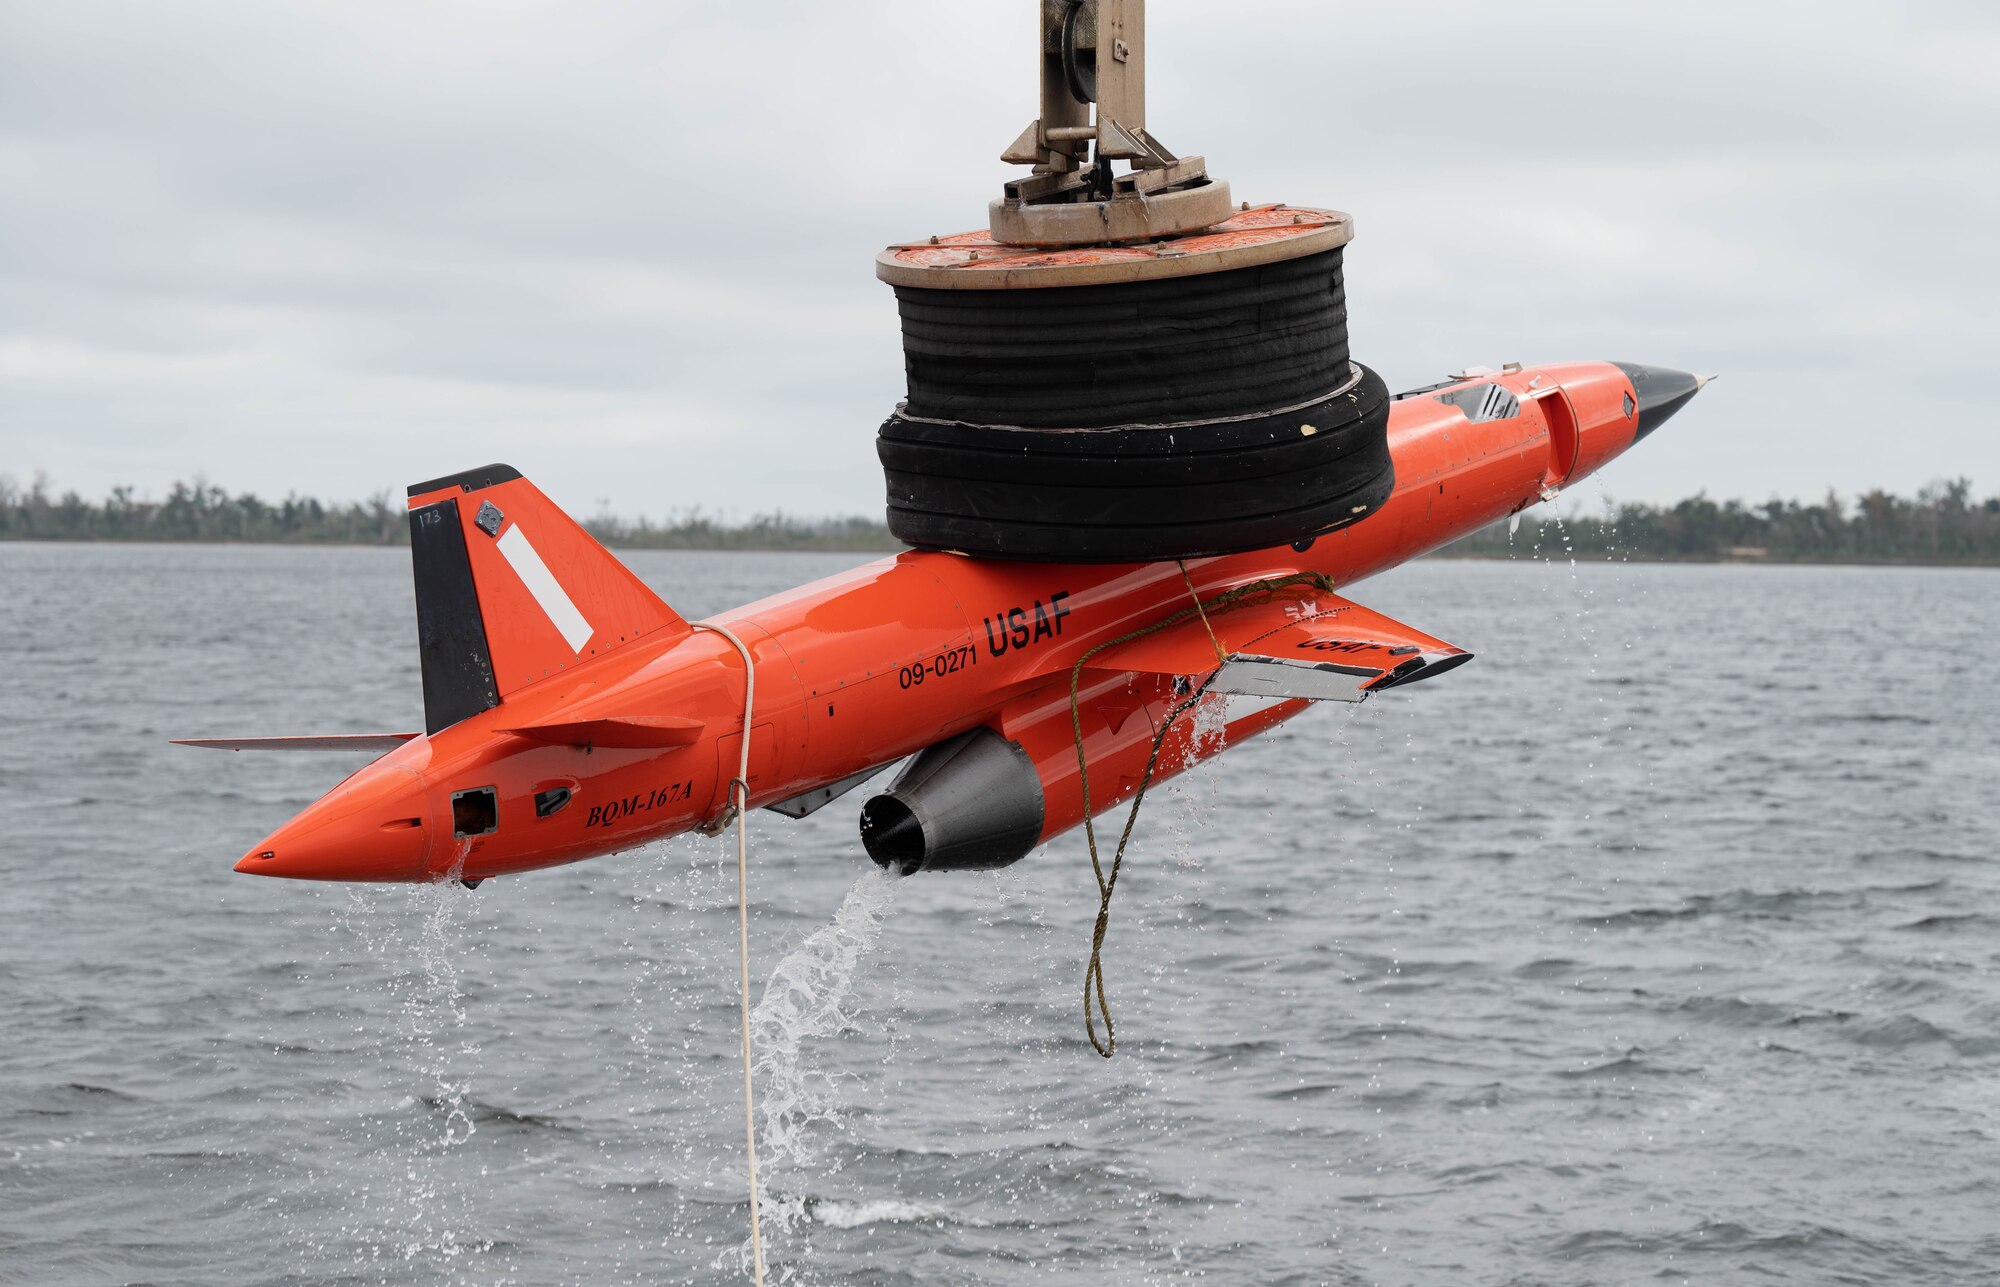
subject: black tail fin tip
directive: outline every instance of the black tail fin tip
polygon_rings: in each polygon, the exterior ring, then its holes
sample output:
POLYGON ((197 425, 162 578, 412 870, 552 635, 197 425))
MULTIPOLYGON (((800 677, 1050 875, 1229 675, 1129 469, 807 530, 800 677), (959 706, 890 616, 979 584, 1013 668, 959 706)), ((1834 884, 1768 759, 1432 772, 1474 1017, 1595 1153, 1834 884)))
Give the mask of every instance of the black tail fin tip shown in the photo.
POLYGON ((411 498, 456 486, 462 492, 473 492, 496 484, 521 478, 520 472, 511 466, 496 463, 413 485, 408 488, 407 495, 411 498))

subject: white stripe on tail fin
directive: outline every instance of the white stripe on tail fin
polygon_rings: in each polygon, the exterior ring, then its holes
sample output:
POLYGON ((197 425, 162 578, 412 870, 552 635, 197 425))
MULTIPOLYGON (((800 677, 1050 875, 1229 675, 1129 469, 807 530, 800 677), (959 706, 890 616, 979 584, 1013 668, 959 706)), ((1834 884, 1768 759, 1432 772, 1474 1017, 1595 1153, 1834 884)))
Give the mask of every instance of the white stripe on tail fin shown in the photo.
POLYGON ((509 694, 574 665, 640 639, 685 636, 689 625, 573 520, 510 466, 494 465, 410 487, 409 503, 427 728, 431 734, 502 702, 509 694))

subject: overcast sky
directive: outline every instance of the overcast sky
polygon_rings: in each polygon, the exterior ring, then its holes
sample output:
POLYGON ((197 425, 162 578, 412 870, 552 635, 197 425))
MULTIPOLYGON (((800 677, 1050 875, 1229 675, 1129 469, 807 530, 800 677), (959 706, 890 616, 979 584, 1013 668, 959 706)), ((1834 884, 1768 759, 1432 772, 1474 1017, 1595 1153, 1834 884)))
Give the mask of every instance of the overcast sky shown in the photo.
MULTIPOLYGON (((196 473, 232 490, 355 498, 492 460, 515 464, 575 512, 866 513, 882 506, 872 435, 904 390, 894 303, 871 258, 887 242, 976 227, 1009 170, 996 157, 1034 113, 1034 0, 388 2, 0 0, 0 472, 98 496, 118 482, 155 494, 196 473)), ((1174 151, 1204 154, 1240 198, 1338 206, 1358 219, 1347 262, 1354 353, 1403 388, 1468 363, 1610 358, 1722 373, 1724 379, 1601 482, 1618 499, 1807 495, 1970 475, 1982 495, 2000 490, 1994 387, 2000 224, 2000 5, 1987 0, 1627 3, 1152 0, 1149 126, 1174 151)))

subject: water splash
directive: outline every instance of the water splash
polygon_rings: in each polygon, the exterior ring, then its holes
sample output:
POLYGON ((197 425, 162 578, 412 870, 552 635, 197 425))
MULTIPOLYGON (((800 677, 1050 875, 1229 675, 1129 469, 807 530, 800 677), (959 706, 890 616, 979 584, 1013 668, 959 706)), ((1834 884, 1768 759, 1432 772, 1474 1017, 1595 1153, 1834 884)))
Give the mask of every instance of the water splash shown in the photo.
MULTIPOLYGON (((1589 799, 1594 791, 1604 740, 1611 718, 1604 690, 1598 683, 1602 658, 1594 613, 1597 590, 1580 575, 1573 536, 1558 507, 1550 505, 1551 520, 1569 570, 1567 589, 1575 604, 1561 636, 1573 655, 1581 652, 1583 682, 1571 685, 1571 702, 1588 693, 1598 710, 1589 727, 1584 762, 1576 775, 1580 798, 1589 799)), ((1622 585, 1615 578, 1612 583, 1615 597, 1622 585)), ((1552 569, 1556 560, 1552 557, 1546 560, 1552 569)), ((1587 822, 1591 815, 1586 812, 1580 817, 1587 822)))
POLYGON ((1211 693, 1203 697, 1191 711, 1188 763, 1183 773, 1163 783, 1160 791, 1166 810, 1163 823, 1166 839, 1165 859, 1177 870, 1190 871, 1200 869, 1202 848, 1196 841, 1208 824, 1218 797, 1220 780, 1212 758, 1226 748, 1231 699, 1226 695, 1211 693))
POLYGON ((432 1147, 439 1153, 467 1142, 476 1129, 465 1107, 471 1089, 471 1064, 476 1061, 481 1050, 468 1031, 469 1021, 458 965, 458 954, 462 946, 464 895, 450 884, 438 883, 419 896, 429 905, 416 933, 415 949, 421 979, 407 979, 402 998, 404 1038, 428 1054, 423 1072, 430 1086, 429 1100, 439 1107, 442 1117, 432 1147))
POLYGON ((942 1205, 891 1199, 859 1201, 843 1201, 828 1199, 806 1202, 806 1212, 815 1223, 841 1230, 871 1227, 880 1224, 919 1223, 935 1225, 952 1224, 982 1227, 990 1222, 973 1219, 942 1205))
POLYGON ((871 867, 852 886, 829 924, 815 931, 785 956, 772 971, 750 1019, 761 1122, 759 1145, 766 1236, 788 1234, 811 1216, 805 1196, 775 1192, 772 1178, 810 1166, 817 1156, 816 1137, 840 1123, 836 1078, 814 1057, 811 1043, 846 1031, 855 1022, 847 1003, 859 964, 879 938, 882 918, 891 903, 897 877, 887 869, 871 867))
POLYGON ((477 1133, 471 1110, 472 1081, 481 1053, 468 1012, 461 972, 467 945, 466 915, 473 897, 452 881, 424 887, 387 891, 352 889, 335 921, 387 970, 386 997, 396 1016, 395 1029, 376 1038, 372 1061, 397 1105, 363 1128, 366 1147, 392 1175, 383 1199, 363 1187, 359 1205, 375 1217, 374 1227, 347 1231, 367 1246, 370 1259, 459 1265, 493 1244, 464 1232, 475 1226, 472 1196, 461 1183, 463 1169, 454 1156, 477 1133))
POLYGON ((1208 694, 1199 701, 1192 712, 1191 735, 1191 753, 1194 758, 1207 759, 1224 749, 1229 705, 1227 696, 1222 694, 1208 694))
POLYGON ((810 935, 775 966, 751 1018, 763 1122, 760 1145, 773 1165, 812 1160, 811 1129, 815 1123, 838 1121, 833 1082, 807 1055, 807 1042, 839 1034, 854 1021, 846 1005, 858 964, 879 938, 882 917, 891 902, 897 877, 886 868, 872 867, 855 882, 829 924, 810 935))
MULTIPOLYGON (((632 1098, 625 1110, 628 1115, 644 1115, 659 1098, 681 1105, 727 1103, 737 1084, 713 1058, 735 1047, 734 1023, 714 1030, 722 962, 728 964, 728 1014, 735 1014, 734 960, 736 877, 733 839, 688 837, 657 848, 659 862, 650 890, 625 904, 626 950, 632 962, 626 989, 626 1009, 632 1017, 620 1027, 631 1048, 621 1066, 632 1098)), ((696 1185, 713 1164, 702 1132, 680 1129, 662 1136, 655 1143, 647 1180, 671 1175, 676 1185, 696 1185)), ((677 1234, 686 1235, 699 1214, 680 1207, 669 1220, 677 1234)), ((728 1113, 718 1109, 717 1120, 726 1122, 728 1113)))

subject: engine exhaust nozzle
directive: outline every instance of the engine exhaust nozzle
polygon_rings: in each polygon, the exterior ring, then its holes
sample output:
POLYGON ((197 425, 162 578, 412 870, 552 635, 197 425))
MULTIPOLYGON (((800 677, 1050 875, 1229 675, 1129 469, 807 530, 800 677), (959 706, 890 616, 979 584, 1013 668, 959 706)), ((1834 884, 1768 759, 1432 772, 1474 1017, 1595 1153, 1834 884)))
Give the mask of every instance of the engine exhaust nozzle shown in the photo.
POLYGON ((867 801, 860 815, 863 846, 875 863, 911 874, 921 870, 983 870, 1007 866, 1027 855, 1039 840, 1044 822, 1044 800, 1041 782, 1028 752, 989 727, 981 727, 925 749, 914 757, 885 792, 867 801))

